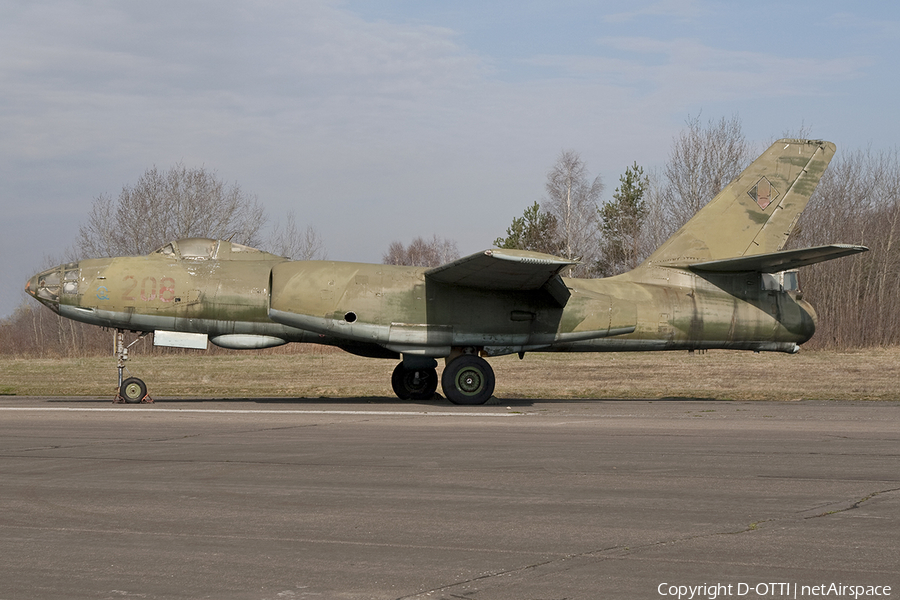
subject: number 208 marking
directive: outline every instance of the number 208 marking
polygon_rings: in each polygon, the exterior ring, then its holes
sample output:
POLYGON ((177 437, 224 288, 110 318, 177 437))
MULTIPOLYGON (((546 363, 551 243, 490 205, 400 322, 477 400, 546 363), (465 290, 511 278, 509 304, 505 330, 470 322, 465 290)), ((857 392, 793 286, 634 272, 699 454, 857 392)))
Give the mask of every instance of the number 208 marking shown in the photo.
POLYGON ((150 302, 158 300, 167 303, 172 301, 175 296, 175 280, 170 277, 162 277, 158 283, 155 277, 145 277, 139 282, 132 274, 124 277, 126 287, 122 296, 122 300, 129 301, 136 301, 135 295, 139 286, 139 295, 141 300, 145 302, 150 302))

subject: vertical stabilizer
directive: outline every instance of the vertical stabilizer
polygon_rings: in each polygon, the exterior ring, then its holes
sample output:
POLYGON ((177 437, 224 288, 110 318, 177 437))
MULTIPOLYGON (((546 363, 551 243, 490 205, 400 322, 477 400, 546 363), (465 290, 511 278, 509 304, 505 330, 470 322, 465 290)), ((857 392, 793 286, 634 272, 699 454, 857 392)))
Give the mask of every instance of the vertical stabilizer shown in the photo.
POLYGON ((775 252, 781 250, 835 152, 835 145, 826 141, 783 139, 776 142, 749 166, 686 224, 655 251, 644 264, 662 266, 685 266, 693 263, 775 252))

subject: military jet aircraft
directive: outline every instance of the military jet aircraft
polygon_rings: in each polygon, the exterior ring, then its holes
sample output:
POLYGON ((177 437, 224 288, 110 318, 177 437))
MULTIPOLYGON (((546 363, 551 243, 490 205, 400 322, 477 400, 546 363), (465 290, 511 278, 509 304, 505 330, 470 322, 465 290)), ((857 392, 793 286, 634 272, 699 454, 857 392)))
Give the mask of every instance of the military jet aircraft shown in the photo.
POLYGON ((173 241, 146 256, 91 259, 61 265, 31 277, 25 290, 60 316, 116 330, 120 402, 149 401, 145 383, 134 377, 123 381, 124 331, 153 333, 156 345, 206 348, 208 341, 220 347, 243 349, 265 348, 293 342, 331 345, 360 356, 399 360, 391 379, 394 392, 401 399, 431 399, 438 387, 438 358, 445 362, 440 381, 445 397, 455 404, 483 405, 494 393, 495 375, 485 357, 531 352, 581 352, 726 349, 795 353, 814 334, 816 315, 799 290, 796 268, 865 251, 863 246, 831 245, 795 250, 782 249, 836 149, 831 142, 782 139, 765 152, 634 271, 603 279, 569 279, 561 274, 576 261, 528 251, 491 249, 433 268, 323 261, 294 261, 229 241, 196 238, 173 241))

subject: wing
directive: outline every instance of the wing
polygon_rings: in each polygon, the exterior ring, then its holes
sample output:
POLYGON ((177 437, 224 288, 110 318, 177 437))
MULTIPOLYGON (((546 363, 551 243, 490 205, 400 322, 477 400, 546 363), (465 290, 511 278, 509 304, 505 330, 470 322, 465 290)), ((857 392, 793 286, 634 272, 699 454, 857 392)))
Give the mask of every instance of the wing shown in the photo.
POLYGON ((564 306, 569 298, 569 292, 559 275, 562 269, 577 264, 577 261, 530 251, 493 249, 471 255, 425 271, 425 278, 438 283, 498 291, 535 291, 543 289, 549 293, 560 306, 564 306))
POLYGON ((735 258, 703 262, 686 265, 691 271, 712 272, 746 272, 750 271, 768 273, 776 273, 867 251, 868 247, 842 244, 829 245, 809 248, 746 256, 735 258))

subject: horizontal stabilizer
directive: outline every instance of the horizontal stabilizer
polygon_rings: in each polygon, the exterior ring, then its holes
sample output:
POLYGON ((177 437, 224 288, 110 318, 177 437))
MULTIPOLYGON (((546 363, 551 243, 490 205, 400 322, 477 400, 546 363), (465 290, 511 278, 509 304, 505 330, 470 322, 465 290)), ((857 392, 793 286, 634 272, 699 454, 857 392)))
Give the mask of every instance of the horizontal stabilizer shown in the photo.
POLYGON ((830 245, 762 254, 690 264, 685 266, 694 272, 751 272, 774 273, 793 269, 867 251, 868 247, 842 244, 830 245))
POLYGON ((576 261, 530 251, 493 249, 471 255, 425 271, 426 279, 441 283, 497 291, 526 291, 539 290, 553 280, 563 268, 579 263, 576 261))

